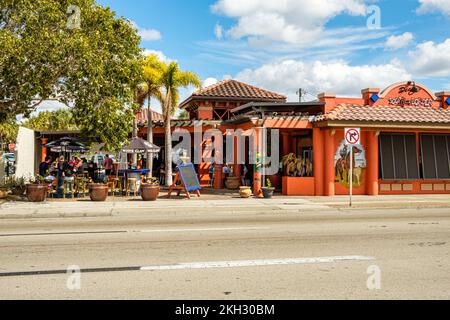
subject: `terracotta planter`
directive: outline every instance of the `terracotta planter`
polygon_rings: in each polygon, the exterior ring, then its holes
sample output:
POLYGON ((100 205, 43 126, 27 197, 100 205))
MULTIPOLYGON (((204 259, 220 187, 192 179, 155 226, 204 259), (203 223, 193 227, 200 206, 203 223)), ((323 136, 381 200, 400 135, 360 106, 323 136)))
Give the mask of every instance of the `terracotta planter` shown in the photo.
POLYGON ((0 200, 2 199, 6 199, 8 195, 8 190, 3 188, 1 189, 0 190, 0 200))
POLYGON ((109 190, 108 185, 104 184, 90 184, 89 187, 89 195, 91 200, 97 202, 102 202, 106 200, 107 199, 109 190))
POLYGON ((46 185, 40 184, 30 184, 26 185, 26 193, 28 201, 33 202, 42 202, 46 200, 48 188, 46 185))
POLYGON ((227 177, 226 182, 225 180, 225 184, 227 188, 228 189, 233 190, 237 190, 239 188, 240 184, 239 179, 237 177, 231 176, 233 177, 227 177))
POLYGON ((261 190, 263 194, 264 198, 265 198, 269 199, 273 197, 273 194, 275 190, 275 188, 272 188, 265 187, 261 188, 261 190))
POLYGON ((243 198, 248 198, 252 196, 252 192, 251 187, 247 186, 243 186, 239 188, 240 192, 240 197, 243 198))
POLYGON ((160 190, 160 186, 156 185, 146 184, 141 184, 140 190, 141 196, 144 201, 156 201, 159 195, 160 190))

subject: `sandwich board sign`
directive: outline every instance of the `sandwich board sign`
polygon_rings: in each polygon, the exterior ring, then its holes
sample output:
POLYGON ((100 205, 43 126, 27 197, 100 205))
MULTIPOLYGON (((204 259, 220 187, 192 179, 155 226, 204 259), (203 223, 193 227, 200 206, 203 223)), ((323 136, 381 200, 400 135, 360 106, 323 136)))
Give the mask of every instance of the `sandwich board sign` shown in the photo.
POLYGON ((201 186, 194 166, 191 162, 187 164, 178 164, 178 172, 176 175, 172 185, 169 189, 168 198, 170 198, 173 191, 176 190, 178 197, 183 189, 184 190, 188 199, 191 199, 190 192, 194 192, 200 198, 200 194, 201 186))
POLYGON ((346 128, 344 134, 345 140, 345 144, 350 147, 350 167, 348 175, 349 175, 350 193, 350 204, 349 202, 350 208, 352 205, 353 183, 353 167, 354 163, 353 158, 353 146, 360 144, 361 136, 361 132, 360 128, 346 128))

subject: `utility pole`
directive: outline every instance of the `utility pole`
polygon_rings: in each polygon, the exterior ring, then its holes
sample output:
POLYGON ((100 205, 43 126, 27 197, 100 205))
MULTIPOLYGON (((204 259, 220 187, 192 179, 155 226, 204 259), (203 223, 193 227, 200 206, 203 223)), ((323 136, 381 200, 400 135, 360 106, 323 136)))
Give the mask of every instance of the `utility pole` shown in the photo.
POLYGON ((307 93, 301 88, 299 88, 299 89, 296 93, 299 97, 299 102, 301 103, 303 99, 303 94, 307 93))

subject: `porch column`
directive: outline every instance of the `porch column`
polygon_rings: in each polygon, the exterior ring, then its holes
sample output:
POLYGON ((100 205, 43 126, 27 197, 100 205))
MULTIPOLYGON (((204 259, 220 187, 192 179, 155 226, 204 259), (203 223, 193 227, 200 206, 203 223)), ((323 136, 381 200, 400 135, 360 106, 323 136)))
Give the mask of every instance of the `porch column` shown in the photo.
POLYGON ((240 154, 239 155, 240 147, 239 145, 240 139, 236 137, 235 139, 234 137, 234 174, 238 179, 240 184, 241 182, 241 165, 238 160, 239 160, 240 154))
POLYGON ((223 165, 221 164, 213 164, 215 165, 214 172, 214 189, 222 189, 223 187, 223 165))
POLYGON ((315 196, 323 196, 324 192, 324 132, 319 128, 314 128, 313 131, 313 170, 315 186, 315 196))
POLYGON ((282 155, 284 156, 289 154, 291 149, 290 133, 288 132, 282 132, 282 155))
POLYGON ((48 143, 48 139, 46 138, 41 138, 41 143, 42 147, 41 154, 41 162, 44 162, 46 157, 47 157, 47 147, 44 146, 48 143))
POLYGON ((257 162, 260 161, 254 166, 253 177, 253 193, 255 197, 260 197, 261 195, 262 179, 262 170, 261 166, 262 158, 262 152, 261 148, 262 138, 262 128, 257 127, 259 128, 254 128, 255 132, 253 137, 254 141, 254 146, 255 150, 251 150, 256 153, 256 158, 257 162))
POLYGON ((325 137, 325 156, 324 160, 325 174, 325 181, 324 196, 335 196, 335 180, 334 157, 335 152, 334 141, 334 137, 335 131, 329 129, 324 131, 325 137))
POLYGON ((378 181, 379 169, 379 149, 378 136, 378 132, 374 131, 367 132, 367 191, 366 189, 368 195, 377 196, 379 193, 379 185, 378 181))

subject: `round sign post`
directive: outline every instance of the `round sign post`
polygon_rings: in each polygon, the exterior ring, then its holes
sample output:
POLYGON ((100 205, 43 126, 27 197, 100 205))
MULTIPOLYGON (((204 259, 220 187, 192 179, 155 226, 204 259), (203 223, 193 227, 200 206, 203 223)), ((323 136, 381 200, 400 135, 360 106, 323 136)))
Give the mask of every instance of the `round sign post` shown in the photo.
POLYGON ((360 128, 346 128, 344 133, 345 139, 345 144, 350 147, 350 160, 349 179, 350 195, 349 202, 349 206, 352 207, 353 184, 353 165, 354 167, 353 158, 353 146, 358 144, 360 143, 361 133, 360 128))

